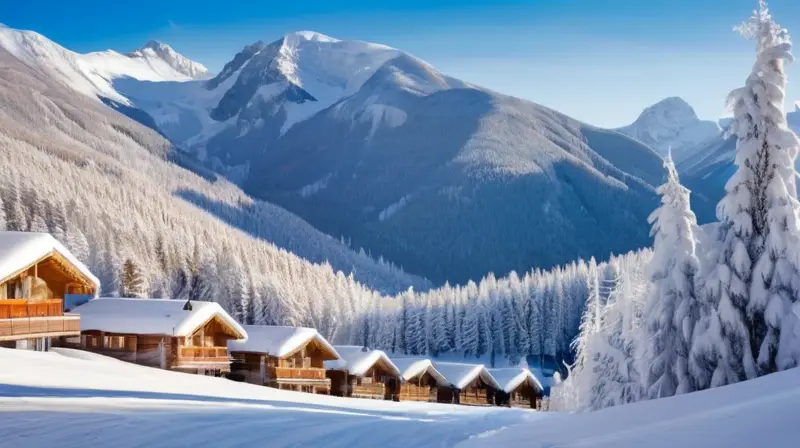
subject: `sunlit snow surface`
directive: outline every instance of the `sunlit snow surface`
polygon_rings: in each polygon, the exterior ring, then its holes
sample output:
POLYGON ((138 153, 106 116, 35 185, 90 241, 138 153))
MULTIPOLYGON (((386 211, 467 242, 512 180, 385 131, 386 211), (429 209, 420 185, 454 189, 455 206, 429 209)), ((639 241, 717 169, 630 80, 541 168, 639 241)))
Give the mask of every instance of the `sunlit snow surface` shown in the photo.
POLYGON ((202 444, 207 446, 404 447, 452 446, 467 447, 690 447, 791 447, 796 446, 795 420, 800 407, 800 370, 793 370, 721 389, 576 415, 434 404, 347 399, 282 391, 215 378, 188 375, 138 366, 79 351, 57 349, 50 354, 0 349, 0 447, 62 447, 97 446, 132 447, 187 446, 202 444))
POLYGON ((349 447, 452 446, 474 435, 510 425, 534 421, 542 415, 531 411, 435 404, 349 399, 284 391, 216 378, 189 375, 138 366, 83 352, 68 350, 40 353, 0 349, 0 447, 49 447, 112 446, 116 448, 146 446, 264 446, 349 447))

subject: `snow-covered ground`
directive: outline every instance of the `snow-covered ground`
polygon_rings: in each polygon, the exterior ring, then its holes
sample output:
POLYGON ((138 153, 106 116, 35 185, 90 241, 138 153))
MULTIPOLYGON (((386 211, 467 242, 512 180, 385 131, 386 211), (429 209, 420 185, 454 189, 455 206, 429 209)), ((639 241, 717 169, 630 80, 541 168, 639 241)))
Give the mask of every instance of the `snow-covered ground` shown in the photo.
POLYGON ((313 395, 278 390, 214 378, 189 375, 138 366, 84 352, 60 349, 47 353, 0 349, 0 447, 99 446, 188 446, 196 444, 215 446, 393 447, 422 446, 496 447, 503 446, 554 447, 612 447, 616 448, 701 446, 710 448, 763 446, 768 448, 797 446, 797 432, 794 425, 800 408, 800 369, 792 370, 732 386, 704 392, 575 415, 494 408, 481 408, 422 403, 399 403, 313 395))
POLYGON ((117 448, 139 446, 235 446, 250 447, 271 446, 338 447, 379 446, 383 448, 413 446, 452 446, 473 436, 507 426, 540 419, 544 414, 531 411, 433 404, 349 399, 284 391, 221 379, 177 373, 139 366, 84 352, 60 349, 45 353, 0 349, 0 447, 44 447, 113 446, 117 448))
POLYGON ((800 408, 800 370, 794 370, 729 387, 684 396, 618 407, 598 412, 573 415, 492 408, 480 408, 420 403, 399 403, 320 396, 271 389, 214 378, 188 375, 133 365, 89 353, 63 349, 42 353, 0 349, 0 446, 81 446, 87 443, 120 447, 185 445, 211 442, 216 446, 277 446, 463 446, 467 447, 500 446, 570 447, 574 446, 655 447, 694 446, 721 447, 758 446, 781 447, 797 446, 792 424, 800 408))

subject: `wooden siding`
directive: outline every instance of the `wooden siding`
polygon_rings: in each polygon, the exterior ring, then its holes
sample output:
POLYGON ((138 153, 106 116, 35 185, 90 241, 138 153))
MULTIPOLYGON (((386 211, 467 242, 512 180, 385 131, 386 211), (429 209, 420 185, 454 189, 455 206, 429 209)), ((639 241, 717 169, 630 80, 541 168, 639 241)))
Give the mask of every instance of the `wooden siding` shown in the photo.
POLYGON ((399 399, 400 381, 399 377, 391 373, 382 365, 377 363, 363 376, 358 376, 352 375, 345 371, 333 370, 328 370, 326 374, 331 381, 331 393, 338 396, 353 397, 386 400, 393 400, 397 401, 399 399))
POLYGON ((332 357, 314 344, 310 343, 284 358, 267 355, 263 353, 239 352, 232 352, 231 377, 245 382, 284 389, 326 394, 330 392, 331 381, 326 376, 324 368, 324 361, 332 357))
MULTIPOLYGON (((162 335, 119 334, 89 330, 82 332, 79 347, 85 350, 100 353, 126 361, 148 366, 194 373, 207 373, 221 374, 230 371, 230 359, 227 348, 227 340, 232 338, 230 331, 216 316, 208 321, 189 337, 178 337, 162 335)), ((61 340, 62 344, 66 346, 73 344, 68 340, 61 340)))
POLYGON ((495 404, 495 395, 498 393, 496 389, 486 384, 478 378, 463 389, 450 388, 442 387, 437 389, 437 401, 441 403, 450 403, 468 405, 474 405, 487 406, 495 404))
POLYGON ((428 372, 421 374, 404 382, 400 385, 398 397, 400 401, 409 401, 432 402, 437 401, 437 386, 436 382, 428 372))

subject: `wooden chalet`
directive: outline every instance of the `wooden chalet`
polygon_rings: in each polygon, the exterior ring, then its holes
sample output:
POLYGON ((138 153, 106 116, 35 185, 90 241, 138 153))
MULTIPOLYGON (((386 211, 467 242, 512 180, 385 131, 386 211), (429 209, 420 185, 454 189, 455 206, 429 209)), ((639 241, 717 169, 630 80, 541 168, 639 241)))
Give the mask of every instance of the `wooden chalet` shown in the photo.
POLYGON ((393 358, 392 360, 401 372, 401 382, 398 396, 400 401, 409 401, 436 402, 438 398, 438 388, 449 388, 449 384, 447 380, 434 366, 430 359, 422 358, 393 358))
POLYGON ((76 338, 62 338, 61 344, 106 355, 138 364, 172 370, 217 376, 230 371, 230 359, 227 346, 229 341, 248 338, 245 329, 240 325, 215 302, 191 302, 163 299, 138 299, 102 298, 89 301, 73 310, 81 316, 81 335, 76 338))
POLYGON ((100 288, 100 281, 61 244, 48 234, 24 232, 0 232, 0 347, 40 350, 48 350, 54 337, 80 335, 79 318, 77 314, 64 313, 64 301, 67 296, 82 295, 88 299, 96 294, 100 288))
POLYGON ((493 376, 500 386, 500 390, 496 393, 496 404, 502 406, 522 408, 531 408, 536 409, 543 395, 543 388, 541 383, 528 368, 498 368, 496 369, 489 369, 490 374, 493 376))
POLYGON ((331 381, 331 394, 338 396, 387 400, 398 400, 400 381, 400 372, 397 367, 383 351, 369 349, 357 346, 334 346, 340 356, 339 360, 325 362, 327 376, 331 381))
POLYGON ((230 378, 277 388, 324 394, 330 393, 331 380, 326 377, 324 362, 339 359, 339 355, 333 346, 314 329, 310 328, 277 326, 245 326, 248 336, 247 340, 232 340, 228 342, 228 349, 233 359, 230 378))
POLYGON ((496 380, 483 365, 443 362, 438 362, 434 364, 436 368, 447 380, 449 387, 445 388, 438 388, 437 402, 470 405, 481 405, 486 406, 495 404, 495 397, 500 388, 496 380))

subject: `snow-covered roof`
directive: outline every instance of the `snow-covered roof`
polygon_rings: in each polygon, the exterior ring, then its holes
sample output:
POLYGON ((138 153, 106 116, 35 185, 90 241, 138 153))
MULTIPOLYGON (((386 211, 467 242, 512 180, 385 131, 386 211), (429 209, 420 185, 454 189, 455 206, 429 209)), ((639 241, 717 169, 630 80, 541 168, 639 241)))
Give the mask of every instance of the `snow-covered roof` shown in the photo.
POLYGON ((96 290, 100 290, 100 282, 85 265, 72 254, 59 242, 49 234, 44 233, 2 231, 0 235, 0 282, 29 267, 50 254, 56 252, 76 268, 87 280, 95 285, 96 290))
POLYGON ((437 369, 447 380, 450 385, 458 389, 463 389, 477 378, 480 377, 485 383, 494 387, 500 390, 500 385, 486 368, 480 364, 473 364, 446 362, 437 362, 434 364, 437 369))
POLYGON ((392 358, 392 360, 401 373, 401 377, 405 382, 427 372, 436 380, 438 384, 442 386, 449 385, 448 381, 434 366, 431 360, 426 358, 416 358, 411 357, 407 358, 392 358))
POLYGON ((325 368, 329 370, 347 370, 351 375, 360 376, 365 375, 369 369, 377 363, 382 361, 387 368, 393 373, 400 377, 400 371, 390 358, 383 351, 379 350, 364 349, 360 346, 337 346, 334 347, 340 356, 339 360, 325 361, 325 368))
POLYGON ((541 392, 543 389, 542 384, 530 370, 526 368, 498 368, 494 369, 488 369, 489 373, 494 377, 502 390, 508 393, 512 392, 527 380, 530 379, 541 392))
POLYGON ((315 341, 338 359, 339 355, 333 346, 313 328, 278 326, 266 326, 246 325, 244 327, 248 335, 247 340, 232 340, 228 342, 228 351, 263 353, 280 358, 288 357, 309 343, 315 341))
POLYGON ((191 302, 192 309, 188 311, 183 309, 186 302, 182 300, 150 299, 98 298, 76 307, 72 312, 80 314, 80 325, 82 331, 94 330, 122 334, 154 334, 174 336, 189 336, 215 316, 232 328, 239 338, 247 339, 247 331, 217 303, 195 301, 191 302))

